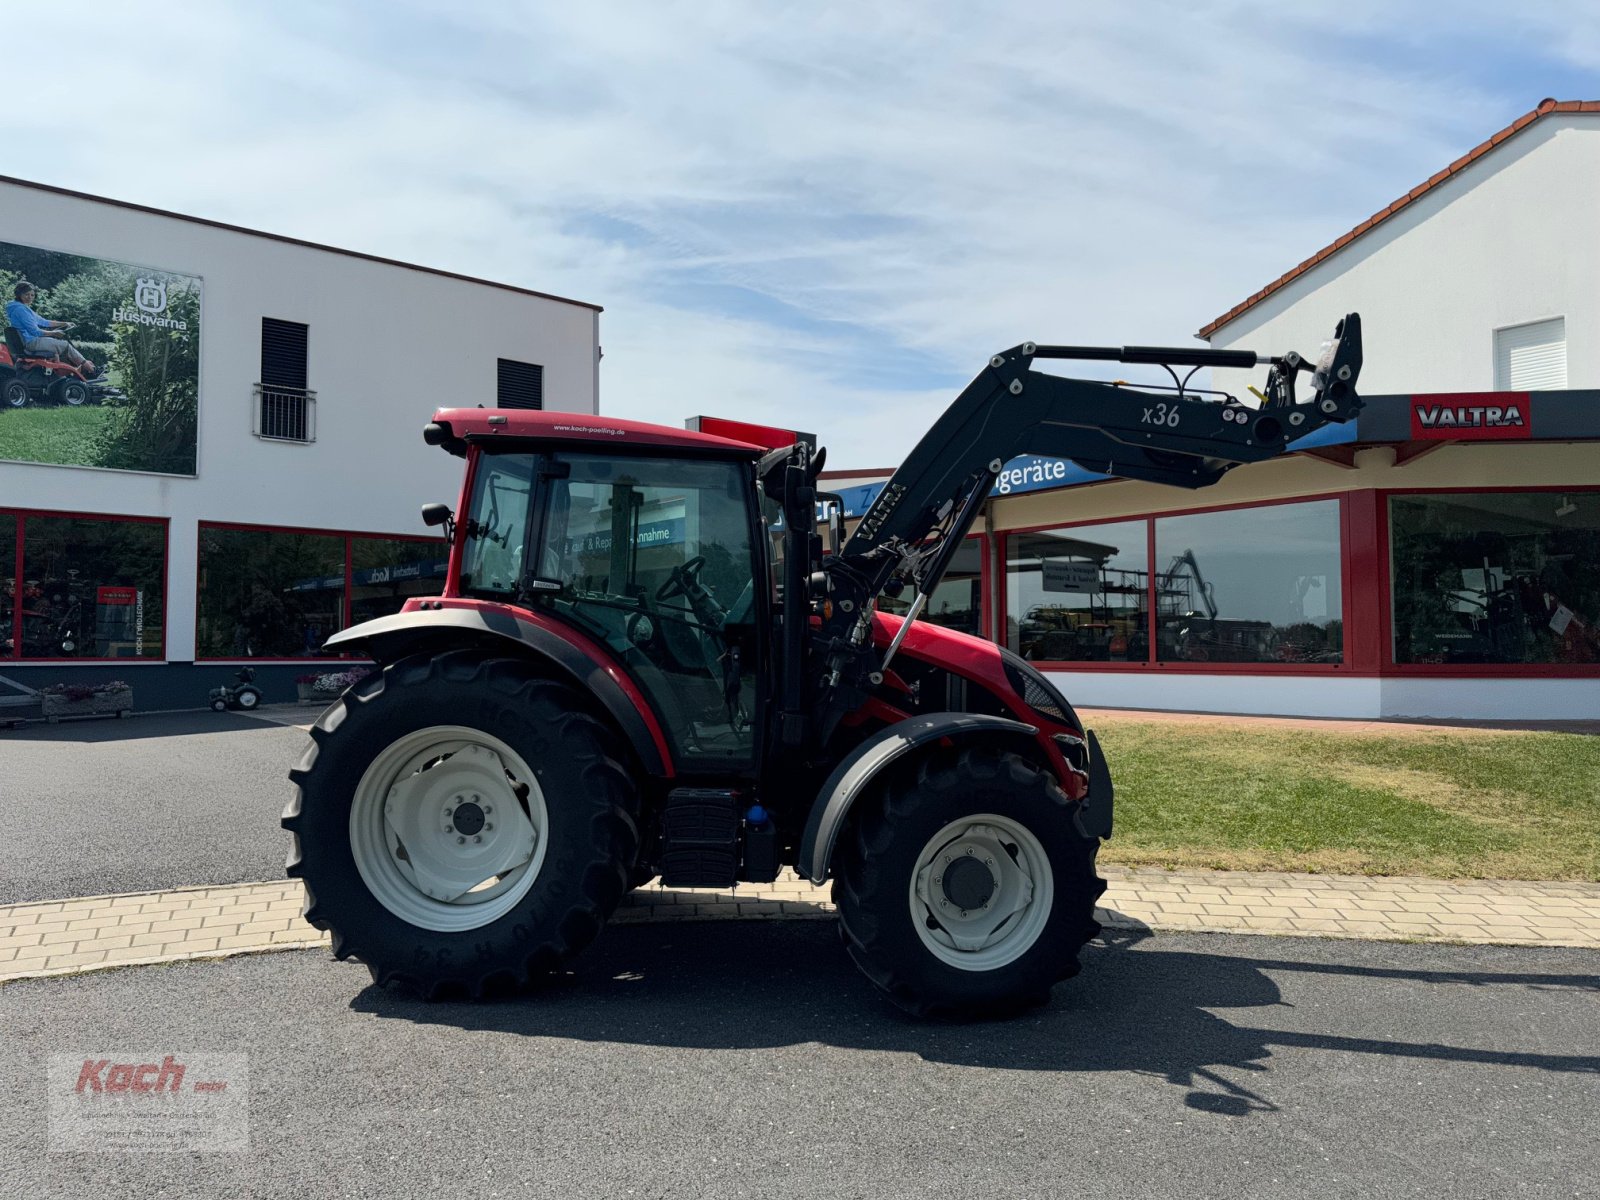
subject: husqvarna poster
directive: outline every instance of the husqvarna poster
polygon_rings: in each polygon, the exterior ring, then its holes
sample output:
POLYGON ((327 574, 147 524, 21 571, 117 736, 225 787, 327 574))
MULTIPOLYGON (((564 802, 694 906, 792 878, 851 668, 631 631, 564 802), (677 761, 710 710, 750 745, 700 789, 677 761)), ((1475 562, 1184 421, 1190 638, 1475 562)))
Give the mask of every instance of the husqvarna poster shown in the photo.
POLYGON ((200 340, 201 278, 165 270, 91 258, 0 241, 0 301, 4 307, 4 345, 0 347, 0 459, 17 461, 181 475, 195 475, 200 340))

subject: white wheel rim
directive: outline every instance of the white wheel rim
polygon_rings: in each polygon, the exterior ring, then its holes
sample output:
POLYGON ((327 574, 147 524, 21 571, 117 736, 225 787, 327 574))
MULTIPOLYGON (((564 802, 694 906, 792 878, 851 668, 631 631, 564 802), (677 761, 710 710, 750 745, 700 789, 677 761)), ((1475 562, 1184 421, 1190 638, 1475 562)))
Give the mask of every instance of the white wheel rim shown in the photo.
POLYGON ((917 858, 909 890, 912 923, 925 947, 940 961, 965 971, 993 971, 1016 960, 1036 944, 1049 920, 1053 902, 1053 871, 1043 846, 1027 828, 1011 818, 993 814, 977 814, 949 823, 929 840, 917 858), (953 870, 966 875, 967 889, 957 888, 953 898, 944 875, 953 870), (981 897, 982 902, 962 908, 962 891, 968 901, 981 897))
POLYGON ((259 700, 255 693, 246 691, 240 694, 238 701, 241 707, 247 709, 254 708, 259 700))
POLYGON ((351 849, 359 873, 374 898, 397 917, 423 929, 457 933, 484 927, 509 913, 529 891, 540 872, 548 841, 548 813, 538 779, 525 761, 503 741, 478 729, 437 725, 403 736, 380 753, 364 773, 353 795, 349 825, 351 849))

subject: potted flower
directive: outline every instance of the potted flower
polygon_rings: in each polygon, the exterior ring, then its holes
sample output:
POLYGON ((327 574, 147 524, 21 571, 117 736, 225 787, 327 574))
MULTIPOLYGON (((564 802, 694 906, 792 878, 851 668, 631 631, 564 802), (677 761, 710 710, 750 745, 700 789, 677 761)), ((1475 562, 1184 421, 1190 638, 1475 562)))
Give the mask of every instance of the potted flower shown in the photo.
POLYGON ((96 683, 76 684, 61 683, 50 685, 41 690, 41 704, 43 715, 48 722, 55 723, 65 716, 104 715, 130 716, 132 709, 132 691, 130 685, 122 681, 108 681, 96 683))
POLYGON ((298 700, 303 703, 315 701, 318 697, 314 691, 314 686, 320 676, 316 673, 308 673, 297 676, 294 681, 297 688, 298 700))
POLYGON ((310 688, 313 698, 321 700, 330 700, 337 697, 347 688, 358 682, 372 672, 367 667, 354 667, 344 671, 323 673, 315 676, 310 688))

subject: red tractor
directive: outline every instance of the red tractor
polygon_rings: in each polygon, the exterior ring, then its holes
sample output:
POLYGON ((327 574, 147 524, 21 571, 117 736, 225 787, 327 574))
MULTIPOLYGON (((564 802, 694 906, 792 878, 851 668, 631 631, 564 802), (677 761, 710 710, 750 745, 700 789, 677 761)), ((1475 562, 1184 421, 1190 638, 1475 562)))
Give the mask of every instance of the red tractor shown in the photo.
POLYGON ((365 961, 377 983, 403 982, 434 998, 524 986, 592 941, 627 889, 658 876, 666 887, 717 888, 772 880, 785 865, 819 885, 831 877, 846 948, 868 977, 902 1007, 917 1014, 988 1015, 1038 1003, 1077 969, 1079 948, 1096 933, 1097 849, 1112 827, 1112 780, 1095 739, 1054 686, 1024 660, 987 641, 917 620, 1007 460, 1024 452, 1059 456, 1105 474, 1200 488, 1236 465, 1279 455, 1291 440, 1359 411, 1360 318, 1345 317, 1318 363, 1237 351, 1023 345, 995 356, 908 456, 848 539, 819 534, 817 476, 824 458, 803 443, 771 447, 601 416, 443 409, 424 430, 425 440, 465 460, 459 507, 425 506, 424 520, 445 529, 451 560, 442 593, 337 634, 327 647, 369 655, 382 669, 349 689, 316 723, 282 822, 293 835, 287 870, 306 884, 306 919, 332 935, 335 954, 365 961), (1219 394, 1068 379, 1033 369, 1045 358, 1270 368, 1261 408, 1219 394), (910 592, 906 620, 878 611, 878 598, 910 592), (1310 374, 1311 399, 1296 400, 1297 374, 1310 374))

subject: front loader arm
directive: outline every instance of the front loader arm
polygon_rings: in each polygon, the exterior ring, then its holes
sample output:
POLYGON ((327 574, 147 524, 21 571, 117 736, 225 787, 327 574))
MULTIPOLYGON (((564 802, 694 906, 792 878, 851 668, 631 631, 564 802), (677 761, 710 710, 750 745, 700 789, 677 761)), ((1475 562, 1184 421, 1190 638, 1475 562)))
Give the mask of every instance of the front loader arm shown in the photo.
POLYGON ((817 731, 824 741, 838 720, 864 697, 863 686, 894 657, 899 636, 879 660, 870 647, 870 613, 878 596, 901 581, 913 583, 916 593, 901 636, 930 596, 1007 460, 1027 453, 1063 458, 1108 476, 1197 488, 1214 483, 1235 466, 1276 457, 1293 441, 1326 424, 1351 420, 1362 406, 1356 387, 1362 363, 1360 317, 1353 312, 1341 320, 1315 366, 1295 353, 1268 357, 1248 351, 1143 347, 1078 347, 1023 344, 994 357, 926 433, 883 489, 839 553, 824 562, 827 604, 815 645, 821 670, 817 731), (1099 360, 1197 368, 1271 366, 1263 405, 1251 409, 1230 396, 1202 398, 1172 371, 1177 388, 1166 390, 1061 377, 1032 369, 1038 359, 1099 360), (1299 373, 1310 374, 1311 398, 1298 401, 1294 384, 1299 373))
POLYGON ((910 452, 844 547, 840 558, 853 566, 884 557, 884 546, 915 546, 937 529, 945 506, 959 501, 979 474, 998 471, 1010 458, 1029 453, 1069 459, 1104 475, 1199 488, 1213 483, 1232 467, 1279 455, 1288 443, 1328 423, 1353 419, 1361 405, 1355 386, 1361 365, 1360 316, 1352 313, 1342 320, 1315 369, 1295 354, 1272 358, 1246 351, 1038 346, 1029 342, 995 356, 910 452), (1126 385, 1072 379, 1032 370, 1033 360, 1059 358, 1161 363, 1170 366, 1272 366, 1267 403, 1258 409, 1183 392, 1153 392, 1126 385), (1311 371, 1313 395, 1296 403, 1292 381, 1297 371, 1311 371))

